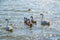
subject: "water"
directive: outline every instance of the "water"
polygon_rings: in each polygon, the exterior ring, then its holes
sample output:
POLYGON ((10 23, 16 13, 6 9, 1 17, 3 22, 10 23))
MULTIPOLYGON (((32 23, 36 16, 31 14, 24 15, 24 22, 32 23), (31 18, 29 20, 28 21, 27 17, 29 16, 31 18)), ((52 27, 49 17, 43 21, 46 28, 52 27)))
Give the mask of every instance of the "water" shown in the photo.
POLYGON ((0 0, 0 40, 60 40, 60 30, 59 32, 60 28, 60 0, 0 0), (30 18, 30 17, 32 14, 34 18, 37 22, 37 25, 33 25, 32 29, 30 30, 29 26, 28 26, 24 24, 24 19, 23 21, 24 17, 30 18), (9 24, 13 23, 12 24, 14 25, 14 29, 12 33, 6 31, 2 28, 6 27, 6 21, 5 20, 6 18, 11 19, 9 21, 11 22, 9 24), (46 20, 50 21, 50 25, 51 24, 48 28, 48 26, 41 26, 40 23, 41 18, 40 14, 43 13, 44 15, 44 20, 46 20), (26 10, 31 9, 33 10, 30 12, 26 10))

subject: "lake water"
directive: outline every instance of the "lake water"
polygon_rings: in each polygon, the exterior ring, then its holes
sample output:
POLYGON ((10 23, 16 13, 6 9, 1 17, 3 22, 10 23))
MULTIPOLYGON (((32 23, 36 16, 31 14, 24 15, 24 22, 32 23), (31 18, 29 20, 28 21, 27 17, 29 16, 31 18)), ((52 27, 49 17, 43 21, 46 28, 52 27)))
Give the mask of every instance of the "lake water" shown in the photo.
POLYGON ((60 40, 60 0, 0 0, 0 40, 60 40), (35 18, 33 19, 37 21, 37 25, 33 25, 32 29, 28 28, 30 27, 24 24, 24 17, 30 18, 31 15, 35 18), (6 23, 5 19, 8 18, 9 20, 9 24, 11 24, 12 23, 14 27, 14 29, 12 33, 8 32, 2 28, 6 27, 6 23), (46 20, 50 21, 50 24, 52 25, 48 26, 43 26, 39 23, 41 23, 40 20, 41 22, 41 18, 40 14, 43 13, 44 15, 44 20, 46 20), (26 11, 29 9, 33 10, 29 12, 30 11, 26 11))

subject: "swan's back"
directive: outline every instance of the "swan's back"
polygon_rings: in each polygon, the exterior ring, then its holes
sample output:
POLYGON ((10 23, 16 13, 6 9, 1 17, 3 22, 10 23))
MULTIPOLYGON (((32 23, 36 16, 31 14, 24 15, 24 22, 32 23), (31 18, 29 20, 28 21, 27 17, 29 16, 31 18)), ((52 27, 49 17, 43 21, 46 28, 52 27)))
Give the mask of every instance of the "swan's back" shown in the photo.
POLYGON ((42 25, 48 25, 50 23, 46 21, 42 21, 41 24, 42 25))
POLYGON ((7 28, 6 26, 6 31, 13 30, 13 27, 12 26, 8 26, 7 28))

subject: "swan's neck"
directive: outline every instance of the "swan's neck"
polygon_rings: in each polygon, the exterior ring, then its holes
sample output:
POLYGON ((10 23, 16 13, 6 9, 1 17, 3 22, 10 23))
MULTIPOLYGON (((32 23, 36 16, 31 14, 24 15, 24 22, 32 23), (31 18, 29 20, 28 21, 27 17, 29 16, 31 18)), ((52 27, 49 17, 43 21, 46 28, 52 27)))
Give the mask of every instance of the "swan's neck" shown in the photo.
POLYGON ((33 17, 31 17, 31 20, 33 20, 33 17))
POLYGON ((6 27, 8 27, 9 21, 7 21, 6 27))
POLYGON ((42 16, 41 19, 41 23, 43 20, 43 15, 41 15, 42 16))

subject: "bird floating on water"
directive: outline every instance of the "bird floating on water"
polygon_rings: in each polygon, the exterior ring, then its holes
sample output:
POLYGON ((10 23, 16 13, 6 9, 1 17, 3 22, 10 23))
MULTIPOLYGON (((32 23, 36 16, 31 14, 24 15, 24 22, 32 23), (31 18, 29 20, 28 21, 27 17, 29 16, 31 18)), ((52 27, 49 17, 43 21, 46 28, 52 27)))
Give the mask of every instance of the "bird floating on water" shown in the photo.
POLYGON ((29 17, 31 18, 31 22, 36 24, 36 22, 33 18, 33 16, 29 17))
POLYGON ((7 21, 6 30, 6 31, 13 32, 13 28, 11 23, 10 26, 8 26, 9 22, 9 20, 8 19, 4 19, 7 21))
POLYGON ((28 9, 28 11, 31 11, 31 9, 28 9))
POLYGON ((41 25, 46 25, 50 26, 50 22, 44 20, 43 22, 43 16, 45 15, 41 14, 40 15, 42 16, 41 21, 41 25))
POLYGON ((24 23, 29 26, 30 26, 31 29, 32 27, 32 22, 31 24, 30 19, 26 18, 25 16, 24 19, 24 23))

